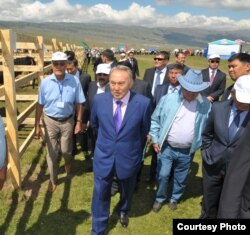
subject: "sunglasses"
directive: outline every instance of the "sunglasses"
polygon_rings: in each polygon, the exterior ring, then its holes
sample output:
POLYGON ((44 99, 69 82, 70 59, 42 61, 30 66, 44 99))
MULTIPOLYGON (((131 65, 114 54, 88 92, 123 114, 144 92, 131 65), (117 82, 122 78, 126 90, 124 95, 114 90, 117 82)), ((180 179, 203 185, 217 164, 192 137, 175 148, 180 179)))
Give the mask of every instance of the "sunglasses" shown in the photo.
POLYGON ((210 60, 210 63, 220 63, 220 61, 218 60, 210 60))
POLYGON ((66 62, 53 62, 53 65, 56 66, 65 66, 66 64, 66 62))
POLYGON ((157 61, 155 60, 162 61, 166 59, 162 58, 159 58, 155 57, 154 60, 157 61))

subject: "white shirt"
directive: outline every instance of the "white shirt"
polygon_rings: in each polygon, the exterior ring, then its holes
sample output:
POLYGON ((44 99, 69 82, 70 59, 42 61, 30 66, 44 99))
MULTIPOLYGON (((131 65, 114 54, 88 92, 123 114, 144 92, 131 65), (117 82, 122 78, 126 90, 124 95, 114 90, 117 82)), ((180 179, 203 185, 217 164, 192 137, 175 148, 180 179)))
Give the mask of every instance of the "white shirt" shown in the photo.
POLYGON ((181 88, 181 86, 180 85, 174 86, 170 84, 169 85, 167 94, 172 94, 170 93, 178 92, 181 88))
POLYGON ((158 75, 158 71, 161 71, 160 76, 160 82, 159 86, 160 85, 163 83, 167 70, 166 66, 164 69, 160 70, 156 69, 154 75, 154 77, 153 84, 151 92, 154 97, 155 86, 155 82, 156 78, 158 75))
POLYGON ((195 115, 197 103, 197 99, 194 100, 190 102, 189 102, 185 100, 177 113, 166 139, 170 146, 183 149, 190 148, 192 144, 194 136, 195 124, 195 115))

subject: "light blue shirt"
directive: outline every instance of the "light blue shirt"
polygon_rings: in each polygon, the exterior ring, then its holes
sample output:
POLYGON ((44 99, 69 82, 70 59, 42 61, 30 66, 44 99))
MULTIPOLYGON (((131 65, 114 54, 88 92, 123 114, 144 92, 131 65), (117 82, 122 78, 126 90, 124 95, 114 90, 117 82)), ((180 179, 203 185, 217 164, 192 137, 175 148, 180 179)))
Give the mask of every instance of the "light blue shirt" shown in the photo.
POLYGON ((79 79, 76 79, 73 75, 66 73, 64 79, 61 81, 57 80, 56 75, 52 74, 41 81, 38 100, 39 104, 44 106, 44 113, 48 116, 59 118, 64 118, 69 116, 73 114, 75 104, 81 104, 86 101, 79 79))
POLYGON ((4 166, 6 157, 6 148, 5 133, 5 128, 1 115, 0 118, 0 147, 1 145, 0 150, 0 169, 4 166))

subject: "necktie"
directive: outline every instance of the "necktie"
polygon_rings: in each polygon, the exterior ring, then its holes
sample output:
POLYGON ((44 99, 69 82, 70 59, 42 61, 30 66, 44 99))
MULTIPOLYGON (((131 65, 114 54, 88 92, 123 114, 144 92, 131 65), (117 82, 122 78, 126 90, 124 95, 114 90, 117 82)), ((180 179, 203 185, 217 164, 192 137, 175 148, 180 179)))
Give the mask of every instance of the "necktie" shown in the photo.
POLYGON ((122 117, 121 106, 123 102, 119 100, 115 102, 117 103, 116 104, 117 106, 113 117, 115 125, 116 133, 118 133, 122 122, 122 117))
POLYGON ((210 80, 210 85, 212 85, 215 77, 215 70, 212 70, 210 80))
POLYGON ((231 142, 237 132, 239 127, 240 120, 240 116, 241 112, 242 111, 238 110, 237 109, 236 114, 232 122, 229 127, 229 139, 231 142))
POLYGON ((159 71, 158 70, 157 75, 155 79, 154 86, 154 95, 155 93, 156 88, 159 84, 160 86, 160 81, 161 77, 160 79, 160 74, 163 72, 159 71))

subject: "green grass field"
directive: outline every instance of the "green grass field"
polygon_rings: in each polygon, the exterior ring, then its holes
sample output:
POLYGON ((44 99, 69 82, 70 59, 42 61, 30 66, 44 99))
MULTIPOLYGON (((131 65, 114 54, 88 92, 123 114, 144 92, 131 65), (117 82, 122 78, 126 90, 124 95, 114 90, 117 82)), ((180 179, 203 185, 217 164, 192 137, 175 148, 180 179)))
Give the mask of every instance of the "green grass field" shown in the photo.
MULTIPOLYGON (((87 235, 91 233, 91 203, 93 184, 93 174, 86 170, 91 164, 90 160, 85 160, 83 153, 76 155, 73 162, 73 173, 71 177, 66 177, 63 166, 63 161, 60 162, 59 184, 56 190, 53 194, 47 192, 49 177, 45 157, 46 151, 41 145, 40 140, 34 139, 32 143, 24 155, 21 160, 22 189, 17 190, 13 190, 9 178, 0 194, 0 235, 7 235, 87 235)), ((112 199, 109 224, 108 235, 172 235, 172 222, 173 218, 198 218, 200 213, 201 189, 201 159, 199 151, 197 151, 189 176, 187 186, 182 199, 176 211, 171 211, 165 204, 158 214, 151 211, 155 193, 155 186, 146 184, 144 180, 148 176, 151 154, 148 149, 142 174, 141 183, 138 190, 134 195, 130 216, 130 221, 127 229, 122 228, 119 222, 115 209, 120 196, 117 193, 112 199)), ((186 64, 192 68, 199 69, 206 68, 207 64, 207 60, 200 57, 187 57, 186 64)), ((141 77, 143 76, 145 69, 153 66, 153 56, 136 56, 139 63, 141 77)), ((227 62, 222 60, 221 69, 227 73, 227 62)), ((93 76, 92 66, 90 66, 89 71, 93 76)), ((21 93, 25 93, 26 89, 31 90, 27 86, 21 93)), ((231 82, 228 77, 228 86, 231 82)), ((173 58, 169 61, 172 62, 173 58)))

